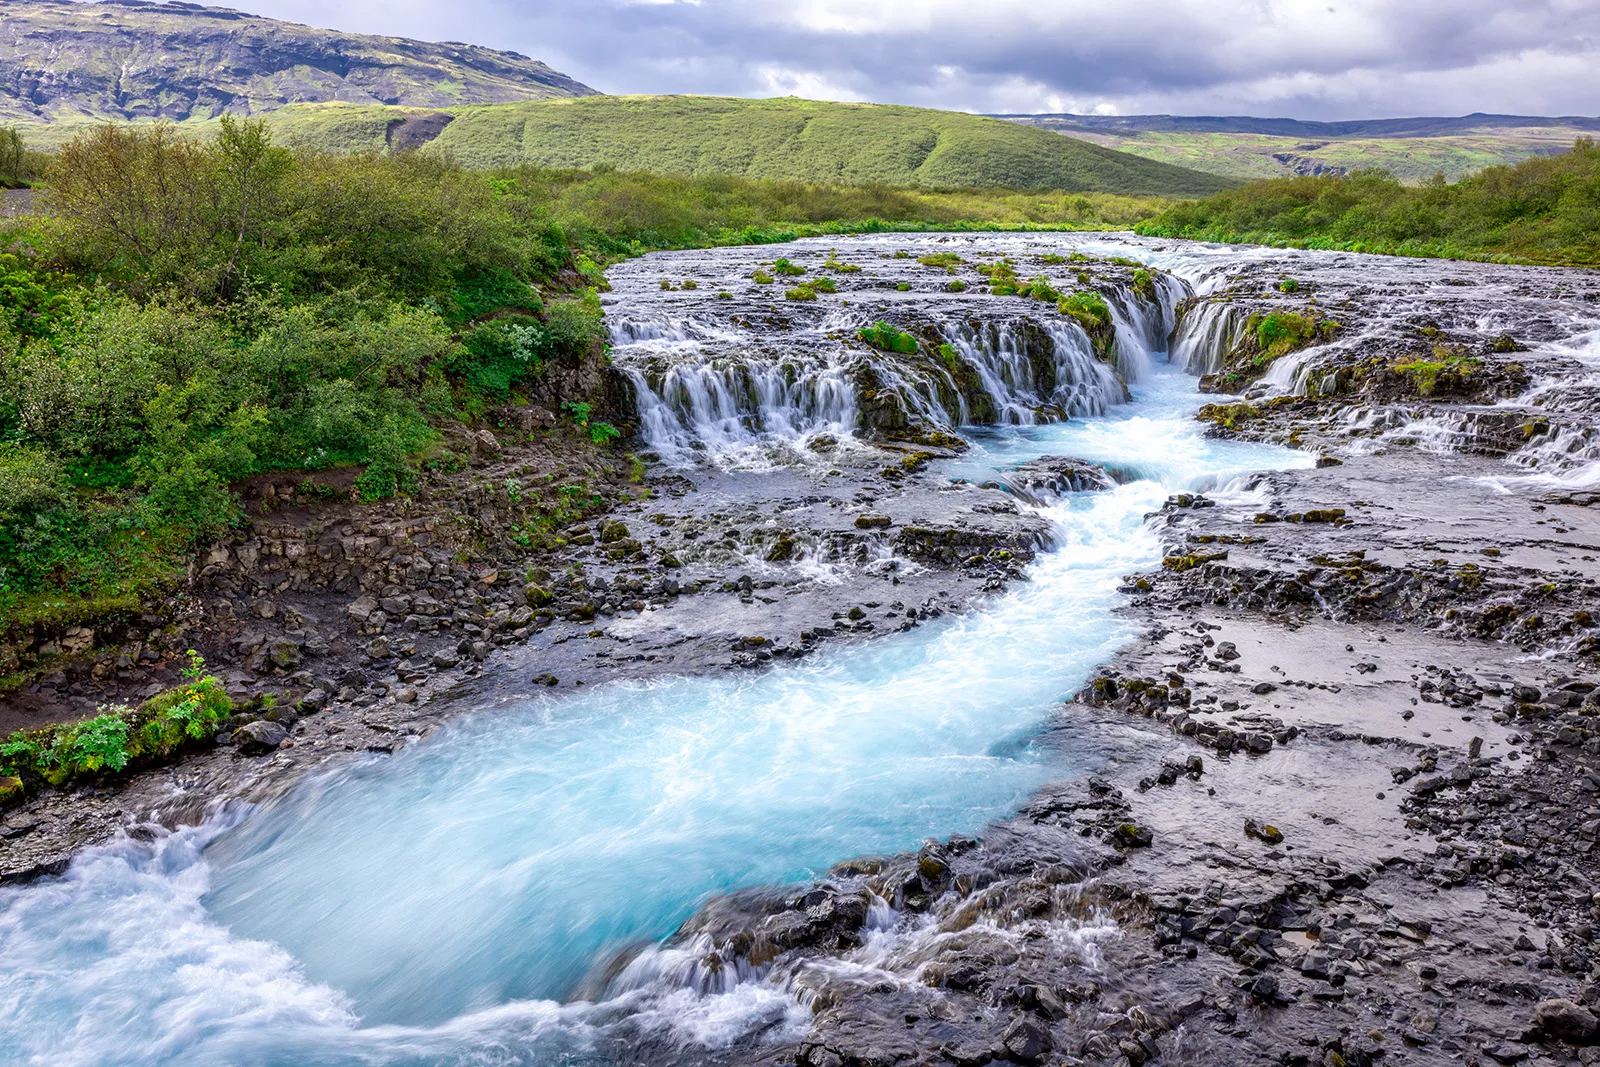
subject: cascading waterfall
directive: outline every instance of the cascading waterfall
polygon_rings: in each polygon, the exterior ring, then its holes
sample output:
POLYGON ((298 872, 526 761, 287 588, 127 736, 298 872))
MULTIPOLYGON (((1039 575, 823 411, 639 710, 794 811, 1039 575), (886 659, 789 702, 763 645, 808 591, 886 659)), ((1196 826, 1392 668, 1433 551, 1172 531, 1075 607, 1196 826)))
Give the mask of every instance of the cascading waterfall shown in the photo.
POLYGON ((1081 325, 1048 305, 1017 299, 940 297, 926 314, 923 350, 914 355, 878 352, 855 340, 856 331, 880 317, 895 317, 892 307, 857 312, 842 305, 806 322, 801 311, 783 305, 781 355, 749 325, 757 319, 750 309, 730 304, 726 320, 710 321, 642 285, 630 292, 631 307, 611 322, 614 363, 632 386, 642 439, 668 463, 683 465, 709 461, 725 466, 755 468, 794 461, 824 434, 832 445, 878 427, 874 413, 889 405, 898 419, 946 431, 977 421, 1025 426, 1100 413, 1127 399, 1127 383, 1147 376, 1156 356, 1165 354, 1177 303, 1191 293, 1186 283, 1170 273, 1153 273, 1154 293, 1143 295, 1113 287, 1105 293, 1116 327, 1110 363, 1100 358, 1081 325), (928 350, 930 333, 954 350, 954 361, 928 350), (966 373, 976 380, 977 396, 962 381, 966 373))
POLYGON ((1205 302, 1191 308, 1181 316, 1171 346, 1170 357, 1173 364, 1188 373, 1198 375, 1216 373, 1222 369, 1227 355, 1242 338, 1246 319, 1239 309, 1227 303, 1205 302))

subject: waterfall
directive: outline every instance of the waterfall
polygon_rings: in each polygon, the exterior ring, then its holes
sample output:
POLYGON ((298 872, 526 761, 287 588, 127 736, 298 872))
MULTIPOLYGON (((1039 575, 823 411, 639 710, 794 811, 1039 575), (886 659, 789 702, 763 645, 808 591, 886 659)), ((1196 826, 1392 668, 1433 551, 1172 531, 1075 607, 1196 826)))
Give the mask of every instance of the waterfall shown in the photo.
MULTIPOLYGON (((927 319, 907 322, 899 304, 860 307, 860 300, 826 305, 763 299, 758 308, 699 295, 689 298, 655 292, 647 282, 630 294, 626 313, 608 317, 614 364, 632 388, 640 436, 665 463, 681 467, 703 462, 742 468, 762 468, 853 445, 860 435, 897 436, 985 423, 1033 425, 1104 413, 1129 397, 1127 383, 1147 376, 1155 360, 1166 355, 1178 304, 1191 294, 1188 284, 1170 273, 1154 271, 1152 297, 1115 285, 1102 290, 1113 320, 1114 341, 1103 357, 1080 323, 1044 302, 984 295, 926 301, 927 319), (860 329, 883 318, 920 338, 916 353, 882 352, 857 339, 860 329)), ((880 271, 907 270, 879 263, 880 271)))
POLYGON ((1227 355, 1241 338, 1246 318, 1231 304, 1209 301, 1189 307, 1180 317, 1170 352, 1170 361, 1188 373, 1197 375, 1217 373, 1224 366, 1227 355))

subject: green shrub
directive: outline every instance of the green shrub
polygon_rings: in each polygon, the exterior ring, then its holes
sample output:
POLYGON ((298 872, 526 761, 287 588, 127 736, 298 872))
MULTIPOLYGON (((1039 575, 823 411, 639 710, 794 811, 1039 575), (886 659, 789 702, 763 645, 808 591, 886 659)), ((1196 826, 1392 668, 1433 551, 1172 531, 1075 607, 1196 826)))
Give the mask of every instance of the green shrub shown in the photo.
POLYGON ((952 373, 957 372, 960 366, 960 357, 954 346, 948 343, 941 343, 938 348, 938 353, 942 361, 952 373))
POLYGON ((1246 327, 1254 334, 1259 351, 1255 361, 1260 366, 1307 344, 1318 337, 1318 325, 1316 320, 1308 316, 1287 312, 1276 312, 1265 315, 1252 316, 1246 327))
POLYGON ((1153 299, 1155 295, 1155 288, 1153 279, 1149 270, 1142 267, 1133 271, 1131 280, 1134 290, 1147 299, 1153 299))
POLYGON ((1098 293, 1091 291, 1079 291, 1062 298, 1057 306, 1060 313, 1072 316, 1087 330, 1092 331, 1103 329, 1111 324, 1111 313, 1103 298, 1098 293))
POLYGON ((837 286, 833 279, 825 277, 819 277, 806 284, 817 292, 832 294, 837 292, 837 286))
POLYGON ((858 331, 858 338, 870 345, 881 350, 914 355, 918 350, 918 342, 914 336, 899 330, 886 322, 880 321, 858 331))
POLYGON ((947 291, 954 292, 963 292, 967 287, 967 283, 961 279, 957 278, 949 281, 946 286, 947 291))
POLYGON ((793 263, 786 258, 778 258, 773 265, 773 273, 777 275, 798 277, 806 273, 805 268, 793 263))
POLYGON ((1284 277, 1278 283, 1277 288, 1284 293, 1295 293, 1299 288, 1299 284, 1296 279, 1289 277, 1284 277))
POLYGON ((619 439, 621 435, 619 430, 610 423, 602 421, 593 421, 588 424, 588 431, 591 441, 597 445, 604 445, 609 444, 619 439))
POLYGON ((793 301, 810 301, 816 299, 816 293, 813 287, 809 285, 802 285, 785 291, 785 299, 793 301))
POLYGON ((761 285, 765 285, 772 284, 775 280, 772 274, 766 272, 758 268, 752 274, 752 278, 755 283, 761 285))
POLYGON ((1045 275, 1040 275, 1017 289, 1017 294, 1044 302, 1056 303, 1060 300, 1061 296, 1049 283, 1045 275))
POLYGON ((896 285, 896 290, 902 292, 910 291, 912 287, 909 282, 901 282, 896 285))

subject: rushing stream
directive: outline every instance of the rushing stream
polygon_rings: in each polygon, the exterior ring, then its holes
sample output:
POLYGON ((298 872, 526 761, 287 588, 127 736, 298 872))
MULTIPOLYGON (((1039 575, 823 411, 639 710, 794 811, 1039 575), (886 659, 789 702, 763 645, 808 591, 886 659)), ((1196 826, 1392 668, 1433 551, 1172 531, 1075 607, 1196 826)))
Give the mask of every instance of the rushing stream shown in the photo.
MULTIPOLYGON (((1120 379, 1094 358, 1077 327, 1055 327, 1056 381, 1044 382, 999 329, 968 327, 966 356, 996 382, 998 426, 965 430, 974 447, 945 468, 951 478, 983 480, 1040 455, 1076 456, 1117 471, 1124 484, 1039 506, 1055 537, 1023 582, 978 611, 757 674, 734 672, 607 686, 577 697, 537 697, 461 717, 420 745, 302 782, 281 800, 150 840, 123 839, 81 857, 65 876, 0 891, 0 1045, 16 1063, 263 1065, 609 1062, 610 1041, 685 1049, 716 1047, 758 1031, 777 1041, 802 1033, 807 1012, 789 990, 748 968, 707 983, 683 952, 657 946, 707 898, 730 889, 803 879, 853 855, 914 847, 926 837, 982 831, 1049 778, 1086 773, 1104 753, 1037 745, 1039 733, 1089 671, 1130 636, 1114 611, 1123 575, 1158 564, 1161 549, 1143 521, 1171 491, 1208 490, 1225 506, 1251 507, 1250 470, 1310 464, 1302 452, 1206 439, 1195 421, 1194 354, 1165 354, 1175 301, 1230 260, 1199 251, 1168 257, 1157 301, 1118 303, 1120 379), (626 968, 606 970, 623 949, 635 952, 626 968)), ((666 462, 778 463, 821 433, 849 438, 860 397, 831 335, 867 316, 843 307, 795 335, 765 335, 766 364, 689 358, 707 345, 743 343, 681 311, 661 311, 619 281, 619 364, 637 383, 647 439, 666 462)), ((900 382, 908 408, 946 426, 962 423, 956 392, 931 380, 900 382)), ((733 249, 694 256, 732 279, 773 252, 733 249)), ((656 257, 628 269, 656 271, 656 257)))

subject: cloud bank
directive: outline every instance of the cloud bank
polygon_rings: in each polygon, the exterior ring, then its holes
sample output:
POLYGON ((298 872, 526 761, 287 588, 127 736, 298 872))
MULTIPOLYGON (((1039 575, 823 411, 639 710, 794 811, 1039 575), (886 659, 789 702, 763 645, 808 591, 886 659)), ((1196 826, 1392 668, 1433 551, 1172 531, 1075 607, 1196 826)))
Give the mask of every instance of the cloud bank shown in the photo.
POLYGON ((1600 0, 1551 0, 1510 4, 1485 0, 1112 0, 1097 4, 1044 0, 586 0, 578 4, 493 0, 232 0, 260 14, 350 31, 463 41, 528 53, 604 92, 784 95, 911 104, 983 112, 1242 114, 1328 119, 1462 114, 1472 112, 1600 115, 1600 0))

